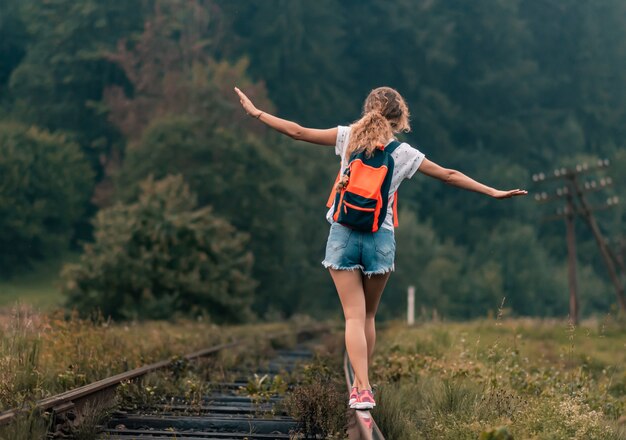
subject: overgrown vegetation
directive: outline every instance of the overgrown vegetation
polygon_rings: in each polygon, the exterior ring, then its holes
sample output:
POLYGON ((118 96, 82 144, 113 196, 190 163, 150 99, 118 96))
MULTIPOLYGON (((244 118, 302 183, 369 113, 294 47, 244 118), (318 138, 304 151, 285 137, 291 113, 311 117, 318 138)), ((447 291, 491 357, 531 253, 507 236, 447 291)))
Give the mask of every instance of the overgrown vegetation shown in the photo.
POLYGON ((68 296, 68 303, 86 315, 97 308, 106 316, 117 318, 165 319, 177 314, 197 317, 203 314, 218 322, 244 322, 253 317, 250 309, 251 297, 255 284, 250 275, 252 256, 246 248, 247 238, 226 221, 214 215, 210 207, 198 208, 196 199, 180 176, 172 176, 156 182, 150 178, 142 184, 142 192, 137 203, 125 205, 119 204, 99 212, 94 223, 95 231, 95 242, 87 245, 79 263, 67 266, 64 275, 64 289, 68 296))
POLYGON ((537 439, 626 440, 626 351, 618 348, 626 345, 626 327, 621 323, 608 318, 602 321, 588 321, 576 329, 561 321, 524 319, 484 320, 465 323, 427 323, 411 329, 398 323, 382 333, 373 368, 379 405, 374 413, 375 420, 389 439, 487 439, 537 439))
MULTIPOLYGON (((272 341, 255 334, 246 336, 248 343, 241 346, 232 347, 213 356, 191 362, 181 359, 175 359, 171 368, 150 373, 137 382, 123 383, 117 390, 118 403, 123 408, 142 411, 153 410, 160 406, 165 409, 173 405, 182 403, 188 405, 187 414, 201 413, 203 398, 213 391, 214 383, 235 381, 239 375, 262 367, 273 354, 272 341)), ((266 397, 285 393, 287 384, 280 375, 268 380, 267 376, 252 375, 249 379, 248 385, 240 390, 241 394, 262 402, 266 397)), ((287 347, 295 343, 295 332, 287 336, 289 340, 287 347)))
POLYGON ((220 326, 204 321, 172 321, 119 324, 98 318, 92 319, 82 319, 74 315, 54 314, 50 316, 35 314, 23 309, 15 309, 13 316, 4 316, 1 322, 0 343, 0 411, 19 406, 127 370, 236 338, 253 338, 255 334, 259 334, 291 328, 288 323, 264 324, 250 324, 243 326, 220 326))
POLYGON ((314 360, 304 367, 303 372, 296 377, 294 387, 288 395, 285 402, 285 407, 291 416, 298 421, 299 431, 307 437, 316 435, 326 439, 341 439, 345 438, 347 423, 347 394, 341 361, 342 357, 342 348, 335 342, 340 339, 335 337, 335 341, 327 340, 324 346, 324 352, 319 352, 314 360))
POLYGON ((79 423, 69 423, 62 426, 62 433, 78 438, 92 438, 98 430, 97 426, 111 408, 111 404, 137 408, 158 405, 167 406, 173 404, 172 396, 182 397, 193 408, 202 404, 202 398, 211 388, 209 381, 232 381, 235 368, 252 370, 262 364, 276 343, 286 347, 294 343, 297 328, 310 322, 306 316, 299 316, 298 321, 269 324, 248 324, 240 326, 219 326, 202 320, 192 321, 188 320, 118 324, 96 317, 86 320, 75 315, 67 316, 60 314, 46 315, 34 314, 24 309, 16 308, 12 316, 3 316, 0 325, 0 412, 17 407, 25 409, 15 422, 0 428, 0 440, 11 440, 43 438, 49 421, 31 409, 39 399, 150 363, 169 358, 173 362, 169 369, 148 375, 141 382, 121 384, 116 401, 84 409, 79 423), (247 341, 242 346, 223 351, 217 355, 191 362, 178 357, 182 354, 234 339, 247 341), (285 334, 273 342, 264 338, 269 334, 285 334))
MULTIPOLYGON (((288 414, 298 420, 298 429, 292 433, 294 439, 305 438, 316 434, 328 439, 344 439, 346 426, 345 385, 341 373, 341 346, 336 342, 341 340, 337 334, 326 334, 322 341, 315 341, 311 347, 316 353, 314 358, 292 371, 282 371, 277 374, 250 374, 246 385, 239 388, 235 393, 253 399, 256 416, 267 418, 288 414), (270 399, 285 397, 284 401, 270 404, 270 399)), ((123 410, 149 414, 165 412, 188 415, 205 415, 206 398, 214 392, 221 392, 219 383, 241 380, 243 374, 264 369, 275 354, 275 348, 286 349, 293 348, 297 340, 296 333, 292 332, 270 340, 253 336, 253 342, 223 351, 214 356, 192 362, 176 358, 171 367, 148 374, 140 380, 121 384, 117 389, 115 407, 123 410)), ((75 427, 77 431, 89 432, 97 425, 87 420, 84 426, 75 427)))

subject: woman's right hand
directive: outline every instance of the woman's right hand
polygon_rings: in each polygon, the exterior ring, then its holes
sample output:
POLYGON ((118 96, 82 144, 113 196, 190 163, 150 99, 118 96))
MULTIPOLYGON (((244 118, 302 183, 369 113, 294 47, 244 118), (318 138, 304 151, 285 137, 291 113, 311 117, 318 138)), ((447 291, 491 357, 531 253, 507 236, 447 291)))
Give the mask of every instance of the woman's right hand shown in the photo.
POLYGON ((490 195, 496 199, 500 199, 511 198, 511 197, 527 195, 529 193, 525 190, 519 189, 515 189, 513 190, 509 190, 505 191, 499 190, 494 190, 494 192, 490 195))
POLYGON ((263 112, 258 110, 251 101, 239 88, 235 87, 234 90, 239 95, 241 105, 248 115, 255 117, 257 117, 263 112))

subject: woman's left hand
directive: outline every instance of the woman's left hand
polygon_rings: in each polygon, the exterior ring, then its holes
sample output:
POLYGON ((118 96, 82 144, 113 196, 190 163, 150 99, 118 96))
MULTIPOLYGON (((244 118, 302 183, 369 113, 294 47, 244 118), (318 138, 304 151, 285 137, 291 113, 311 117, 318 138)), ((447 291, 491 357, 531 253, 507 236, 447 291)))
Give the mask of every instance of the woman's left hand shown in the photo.
POLYGON ((254 117, 258 117, 262 112, 256 108, 249 98, 238 88, 236 86, 234 89, 240 98, 240 102, 247 114, 254 117))
POLYGON ((491 197, 493 197, 497 199, 502 199, 509 198, 517 196, 527 195, 529 193, 525 190, 519 189, 515 189, 513 190, 503 191, 499 190, 495 190, 491 197))

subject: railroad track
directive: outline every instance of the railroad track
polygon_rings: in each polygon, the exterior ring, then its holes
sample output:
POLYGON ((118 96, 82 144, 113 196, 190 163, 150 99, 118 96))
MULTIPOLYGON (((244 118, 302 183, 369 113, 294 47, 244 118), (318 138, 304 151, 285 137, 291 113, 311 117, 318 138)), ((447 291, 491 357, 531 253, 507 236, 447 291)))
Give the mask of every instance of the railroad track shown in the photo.
MULTIPOLYGON (((136 407, 118 407, 108 419, 96 426, 99 439, 123 440, 138 439, 164 440, 169 439, 185 440, 200 439, 305 439, 292 436, 299 428, 298 423, 281 408, 282 394, 266 395, 261 399, 251 397, 240 391, 248 385, 251 378, 271 381, 273 377, 292 373, 313 356, 310 342, 321 334, 332 329, 326 325, 296 330, 298 342, 293 348, 274 351, 274 355, 262 367, 257 364, 256 371, 241 369, 228 381, 210 383, 209 392, 192 404, 184 397, 171 397, 165 402, 156 402, 136 407)), ((34 410, 46 417, 49 422, 50 438, 71 438, 72 427, 80 424, 86 419, 85 415, 97 408, 103 411, 115 403, 116 391, 120 384, 133 382, 149 374, 170 369, 180 360, 171 359, 148 365, 95 382, 39 401, 34 410)), ((350 439, 384 440, 369 411, 350 410, 348 433, 350 439)), ((185 361, 193 361, 210 357, 233 348, 245 345, 247 341, 236 341, 219 345, 185 355, 181 359, 185 361)), ((27 409, 15 409, 0 414, 0 426, 9 423, 27 409)), ((344 354, 344 372, 348 391, 352 382, 353 374, 347 356, 344 354)), ((293 331, 266 335, 265 339, 270 340, 293 335, 293 331)))
MULTIPOLYGON (((20 416, 29 414, 44 418, 49 428, 48 438, 72 438, 72 428, 78 425, 88 418, 94 416, 94 410, 105 412, 107 408, 113 406, 116 399, 116 390, 122 383, 130 383, 149 374, 169 370, 175 362, 185 362, 201 360, 238 347, 244 347, 259 340, 243 339, 190 353, 178 359, 170 359, 161 361, 103 379, 92 383, 39 401, 32 407, 14 409, 0 413, 0 426, 12 423, 20 416)), ((216 434, 212 437, 190 432, 189 436, 172 436, 172 426, 167 426, 155 419, 166 419, 167 415, 154 415, 154 426, 161 425, 165 433, 160 436, 151 435, 153 439, 177 438, 179 440, 186 438, 250 438, 283 438, 274 433, 263 436, 260 432, 273 432, 273 426, 291 427, 295 426, 295 421, 286 419, 283 414, 272 421, 263 421, 261 417, 250 417, 251 399, 233 395, 217 399, 217 395, 206 396, 205 414, 201 414, 206 421, 198 421, 198 425, 210 431, 212 424, 219 423, 218 417, 212 414, 221 414, 222 426, 215 425, 216 434), (244 423, 242 415, 248 412, 248 420, 244 423), (242 434, 245 426, 245 436, 238 436, 237 430, 242 434), (226 415, 230 413, 231 422, 227 422, 226 415), (230 437, 223 434, 228 431, 232 431, 230 437), (235 415, 238 410, 240 414, 239 420, 235 415), (250 435, 256 429, 258 434, 250 435)), ((295 336, 300 341, 310 340, 333 329, 328 325, 315 325, 271 334, 264 335, 261 339, 269 341, 295 336)), ((276 374, 275 370, 279 367, 284 371, 295 368, 297 361, 306 359, 312 352, 308 349, 278 352, 276 358, 268 364, 273 370, 263 374, 276 374)), ((151 438, 130 432, 131 427, 139 427, 128 414, 124 423, 120 422, 113 426, 109 423, 102 427, 106 436, 100 438, 151 438), (122 425, 129 435, 119 432, 122 425)), ((214 388, 224 391, 231 387, 231 391, 246 384, 241 381, 228 384, 223 382, 214 388)), ((190 428, 189 420, 179 411, 174 418, 182 420, 178 426, 190 428)), ((257 405, 255 416, 264 408, 257 405)), ((142 423, 146 424, 150 417, 146 416, 142 423)), ((181 400, 179 410, 186 404, 181 400)), ((175 406, 167 411, 176 410, 175 406)), ((121 413, 114 415, 121 418, 121 413)), ((270 404, 278 402, 270 400, 270 404)))
MULTIPOLYGON (((231 382, 219 382, 211 384, 212 393, 203 396, 200 405, 189 405, 183 397, 173 399, 165 405, 144 406, 138 411, 134 409, 117 411, 102 430, 101 439, 121 440, 140 439, 162 440, 174 438, 178 440, 205 439, 291 439, 290 434, 298 429, 297 422, 276 406, 283 400, 282 396, 275 396, 258 400, 241 394, 239 390, 247 388, 249 378, 241 371, 241 375, 231 382)), ((302 364, 313 357, 313 351, 305 343, 296 345, 293 349, 278 350, 267 366, 256 371, 255 376, 269 381, 276 375, 290 374, 302 364)))

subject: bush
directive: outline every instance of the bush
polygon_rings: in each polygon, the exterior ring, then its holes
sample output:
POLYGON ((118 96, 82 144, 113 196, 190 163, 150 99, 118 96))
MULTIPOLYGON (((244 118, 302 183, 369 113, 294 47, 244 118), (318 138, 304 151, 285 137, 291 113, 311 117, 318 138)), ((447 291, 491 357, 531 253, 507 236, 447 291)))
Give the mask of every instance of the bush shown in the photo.
POLYGON ((210 206, 198 209, 196 199, 180 176, 170 176, 158 181, 149 178, 141 184, 142 192, 137 202, 129 204, 119 204, 102 211, 95 218, 95 243, 85 245, 83 254, 78 264, 66 266, 63 272, 64 290, 68 298, 67 304, 86 314, 97 308, 104 314, 116 318, 166 318, 175 313, 189 315, 207 314, 217 321, 241 321, 250 317, 250 301, 255 284, 250 275, 252 256, 246 249, 247 237, 224 220, 214 215, 210 206))
POLYGON ((17 269, 28 266, 34 260, 62 250, 67 247, 71 238, 74 224, 82 217, 92 188, 93 174, 78 145, 70 142, 62 135, 15 123, 0 123, 0 210, 0 275, 9 275, 17 269))
POLYGON ((318 438, 331 439, 338 438, 344 432, 347 425, 347 412, 345 404, 346 395, 344 382, 338 373, 340 370, 337 365, 330 365, 328 359, 317 358, 310 364, 305 366, 302 378, 285 399, 285 407, 287 411, 298 423, 298 430, 304 434, 306 438, 318 438))

